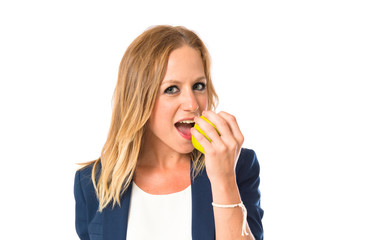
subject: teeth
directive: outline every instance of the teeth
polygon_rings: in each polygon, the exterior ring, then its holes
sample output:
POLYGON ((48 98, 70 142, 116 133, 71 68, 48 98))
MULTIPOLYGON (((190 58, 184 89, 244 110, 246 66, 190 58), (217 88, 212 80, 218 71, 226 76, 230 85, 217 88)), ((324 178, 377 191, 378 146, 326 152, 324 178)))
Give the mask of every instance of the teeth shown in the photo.
POLYGON ((180 123, 190 124, 195 122, 192 120, 183 120, 185 121, 180 121, 180 123))

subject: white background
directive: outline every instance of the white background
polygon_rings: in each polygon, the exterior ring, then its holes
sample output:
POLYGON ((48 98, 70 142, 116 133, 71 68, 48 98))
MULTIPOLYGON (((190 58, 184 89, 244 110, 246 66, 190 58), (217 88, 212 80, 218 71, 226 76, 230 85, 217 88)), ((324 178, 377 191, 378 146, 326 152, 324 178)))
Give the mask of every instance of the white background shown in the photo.
POLYGON ((154 2, 80 1, 1 1, 0 6, 0 103, 1 195, 0 214, 2 221, 0 239, 77 239, 74 227, 73 177, 78 163, 97 159, 106 139, 111 115, 111 99, 116 82, 117 70, 124 51, 134 38, 151 25, 163 24, 182 25, 197 32, 209 48, 213 61, 212 76, 221 100, 217 111, 223 110, 236 115, 246 138, 245 147, 256 150, 261 166, 262 206, 266 212, 263 221, 266 239, 308 239, 390 239, 390 177, 388 163, 390 159, 390 10, 388 1, 365 0, 293 1, 225 1, 158 1, 154 2))

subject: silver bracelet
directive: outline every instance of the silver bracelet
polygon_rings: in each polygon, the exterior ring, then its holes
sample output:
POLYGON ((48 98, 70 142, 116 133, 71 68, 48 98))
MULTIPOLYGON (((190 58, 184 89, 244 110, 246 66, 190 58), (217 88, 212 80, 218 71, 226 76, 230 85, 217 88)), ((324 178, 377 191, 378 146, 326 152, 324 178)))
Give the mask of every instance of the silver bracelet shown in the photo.
POLYGON ((217 204, 213 202, 212 201, 212 205, 213 207, 226 208, 230 208, 241 207, 243 212, 243 217, 242 232, 242 236, 246 235, 250 235, 249 234, 246 230, 247 220, 247 211, 243 203, 241 202, 237 204, 227 204, 229 205, 221 204, 217 204))

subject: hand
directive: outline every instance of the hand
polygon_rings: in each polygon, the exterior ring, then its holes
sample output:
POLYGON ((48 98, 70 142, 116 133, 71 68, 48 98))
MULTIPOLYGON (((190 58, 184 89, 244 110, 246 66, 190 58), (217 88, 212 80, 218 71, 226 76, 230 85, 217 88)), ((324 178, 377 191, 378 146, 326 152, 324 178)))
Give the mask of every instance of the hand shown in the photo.
POLYGON ((211 140, 210 142, 200 133, 194 128, 191 129, 191 133, 204 149, 205 153, 205 162, 207 174, 212 185, 217 184, 230 183, 233 179, 235 182, 235 167, 244 139, 234 116, 225 112, 221 112, 217 114, 211 111, 205 111, 201 114, 215 125, 221 135, 218 134, 214 127, 198 116, 194 120, 195 122, 211 140))

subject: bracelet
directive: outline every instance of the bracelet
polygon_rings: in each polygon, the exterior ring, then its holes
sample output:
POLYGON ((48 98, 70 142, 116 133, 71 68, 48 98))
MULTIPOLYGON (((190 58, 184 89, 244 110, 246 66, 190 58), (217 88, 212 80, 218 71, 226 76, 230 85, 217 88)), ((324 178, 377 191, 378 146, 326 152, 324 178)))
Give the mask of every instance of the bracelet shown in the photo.
POLYGON ((245 235, 243 234, 248 235, 250 234, 246 231, 247 219, 246 221, 247 215, 247 211, 243 203, 241 202, 237 204, 231 204, 225 205, 221 204, 217 204, 213 202, 212 201, 212 205, 213 207, 226 208, 230 208, 241 207, 243 212, 243 219, 242 230, 242 234, 240 235, 244 236, 245 235))

